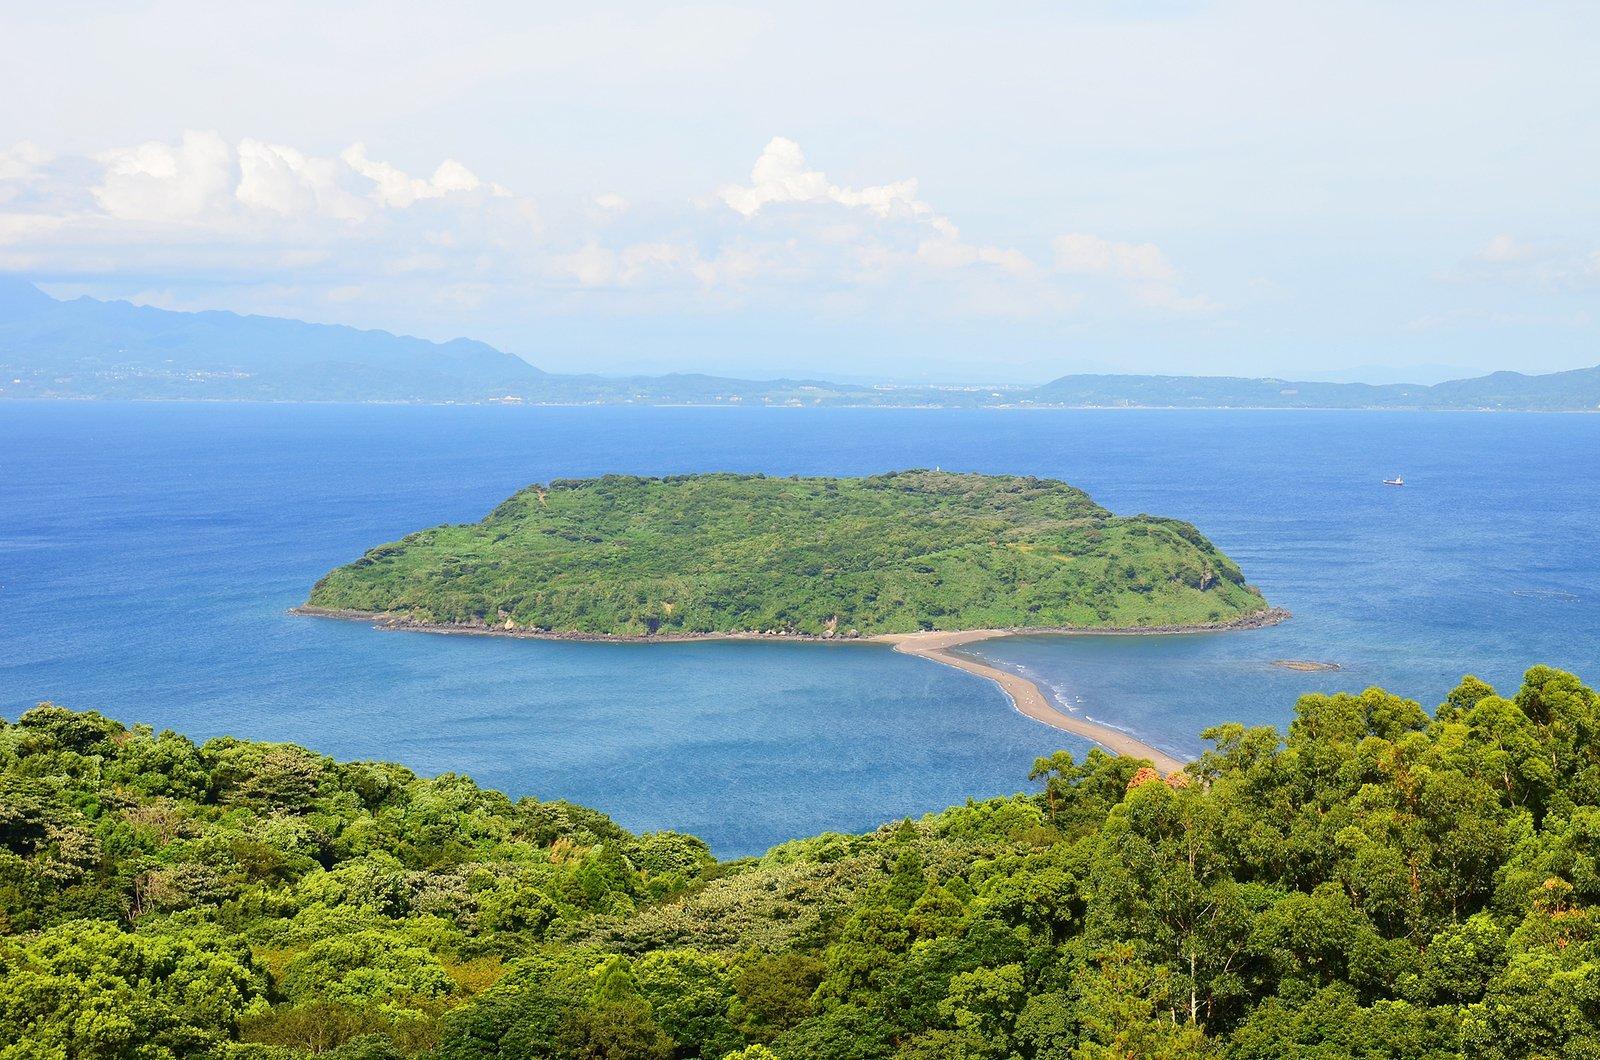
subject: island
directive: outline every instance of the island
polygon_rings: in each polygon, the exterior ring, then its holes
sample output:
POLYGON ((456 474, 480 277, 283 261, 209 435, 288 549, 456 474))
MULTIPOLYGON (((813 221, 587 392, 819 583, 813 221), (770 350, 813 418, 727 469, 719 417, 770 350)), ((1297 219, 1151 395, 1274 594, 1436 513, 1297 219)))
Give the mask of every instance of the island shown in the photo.
POLYGON ((1056 710, 1042 693, 1018 694, 1022 679, 949 651, 956 643, 1020 632, 1170 633, 1261 626, 1282 619, 1229 558, 1189 523, 1146 515, 1117 516, 1067 483, 1045 478, 915 469, 860 478, 789 477, 720 473, 648 478, 616 475, 527 486, 475 524, 437 526, 375 548, 318 581, 301 613, 375 621, 391 628, 534 637, 659 640, 705 637, 772 637, 879 641, 995 680, 1023 713, 1116 749, 1151 757, 1170 771, 1176 760, 1117 731, 1056 710))

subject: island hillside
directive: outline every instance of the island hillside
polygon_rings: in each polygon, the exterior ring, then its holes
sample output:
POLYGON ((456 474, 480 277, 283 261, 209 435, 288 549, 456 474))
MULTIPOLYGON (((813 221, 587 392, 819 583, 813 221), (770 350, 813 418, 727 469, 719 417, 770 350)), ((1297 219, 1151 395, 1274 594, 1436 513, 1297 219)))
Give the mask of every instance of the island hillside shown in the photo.
POLYGON ((1213 750, 1166 782, 1134 758, 1056 753, 1033 766, 1034 792, 968 803, 861 835, 825 834, 780 845, 760 858, 720 863, 700 840, 669 832, 634 835, 595 810, 487 791, 459 774, 426 779, 397 764, 336 761, 303 748, 220 737, 204 743, 46 704, 0 726, 0 1055, 10 1060, 850 1060, 1335 1060, 1506 1060, 1600 1056, 1600 699, 1571 674, 1537 666, 1506 696, 1469 677, 1433 712, 1385 691, 1303 697, 1287 730, 1226 725, 1207 732, 1213 750))
POLYGON ((439 526, 375 548, 317 582, 308 602, 313 609, 394 616, 418 624, 595 635, 644 635, 778 632, 829 637, 939 630, 1042 628, 1148 629, 1236 624, 1270 613, 1266 603, 1230 560, 1188 523, 1148 516, 1116 517, 1074 487, 1049 479, 914 470, 863 478, 784 478, 728 474, 556 481, 523 489, 476 524, 439 526))

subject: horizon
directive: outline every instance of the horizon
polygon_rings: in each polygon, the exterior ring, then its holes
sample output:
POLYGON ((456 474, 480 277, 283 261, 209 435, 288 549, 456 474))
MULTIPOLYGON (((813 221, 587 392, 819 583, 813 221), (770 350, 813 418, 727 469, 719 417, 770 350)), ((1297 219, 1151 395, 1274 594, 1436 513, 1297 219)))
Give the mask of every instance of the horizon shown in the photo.
MULTIPOLYGON (((1497 374, 1530 377, 1599 368, 1600 364, 1584 365, 1551 373, 1525 372, 1502 368, 1462 375, 1444 374, 1456 370, 1437 365, 1418 366, 1417 377, 1401 377, 1407 369, 1370 365, 1342 371, 1309 373, 1302 377, 1245 377, 1208 373, 1186 373, 1091 371, 1068 373, 1072 376, 1193 379, 1257 379, 1290 383, 1349 383, 1373 386, 1430 386, 1497 374)), ((924 388, 948 390, 1024 390, 1068 377, 1064 375, 1028 383, 899 380, 847 372, 827 376, 802 367, 786 372, 780 368, 768 375, 748 377, 724 376, 746 382, 812 381, 884 388, 924 388)), ((379 327, 367 328, 324 321, 309 321, 260 313, 242 313, 229 309, 170 310, 119 299, 100 299, 86 293, 63 299, 27 277, 10 277, 0 274, 0 294, 7 282, 19 282, 59 304, 82 299, 99 302, 111 301, 169 312, 192 314, 216 312, 325 327, 353 327, 358 331, 406 338, 417 338, 440 345, 456 342, 483 342, 470 335, 458 335, 436 340, 379 327)), ((657 373, 591 372, 571 374, 613 379, 715 375, 697 370, 668 367, 657 373)), ((546 372, 547 368, 510 351, 499 350, 546 372)))
POLYGON ((1589 193, 1600 162, 1586 103, 1600 93, 1595 9, 1350 5, 1304 12, 1261 3, 1032 6, 986 17, 979 34, 959 12, 895 6, 780 13, 628 4, 566 17, 500 4, 454 15, 360 5, 310 19, 160 2, 133 14, 99 6, 0 14, 14 57, 0 75, 0 273, 36 278, 47 290, 182 310, 219 309, 392 331, 438 341, 469 335, 553 372, 847 378, 944 385, 1030 385, 1067 374, 1154 374, 1430 382, 1517 367, 1537 375, 1596 363, 1600 215, 1589 193), (237 61, 220 70, 191 62, 201 39, 235 40, 237 61), (162 80, 141 75, 151 61, 171 68, 162 80))

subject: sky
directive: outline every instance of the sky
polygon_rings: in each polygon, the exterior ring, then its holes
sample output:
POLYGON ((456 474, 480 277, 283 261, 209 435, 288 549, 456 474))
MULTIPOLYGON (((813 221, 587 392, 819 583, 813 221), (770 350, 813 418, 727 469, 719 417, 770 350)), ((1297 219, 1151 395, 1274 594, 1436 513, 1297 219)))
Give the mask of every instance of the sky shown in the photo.
POLYGON ((1600 5, 1562 2, 1216 3, 827 3, 727 6, 489 3, 65 3, 0 8, 0 272, 30 278, 55 295, 118 298, 174 309, 227 309, 493 343, 551 371, 680 371, 938 383, 1033 383, 1080 370, 1429 381, 1502 368, 1544 372, 1600 363, 1600 5))

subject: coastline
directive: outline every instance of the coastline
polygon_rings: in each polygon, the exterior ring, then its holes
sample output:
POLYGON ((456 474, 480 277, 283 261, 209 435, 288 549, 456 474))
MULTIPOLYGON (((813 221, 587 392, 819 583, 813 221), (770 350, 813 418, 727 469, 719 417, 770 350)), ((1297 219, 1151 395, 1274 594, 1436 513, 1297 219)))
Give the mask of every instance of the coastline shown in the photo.
POLYGON ((591 408, 758 409, 801 411, 830 410, 907 411, 1088 411, 1103 412, 1142 411, 1407 413, 1518 414, 1553 415, 1600 415, 1600 407, 1562 408, 1536 407, 1438 407, 1411 405, 1375 406, 1220 405, 1074 404, 1040 403, 1012 404, 865 404, 845 403, 815 404, 704 402, 640 402, 625 400, 507 402, 496 399, 472 400, 273 398, 179 396, 114 396, 85 394, 25 395, 0 393, 0 402, 30 403, 123 404, 164 405, 176 404, 282 406, 344 406, 569 409, 591 408))
POLYGON ((704 641, 763 641, 889 645, 892 650, 952 667, 986 679, 998 686, 1019 713, 1050 727, 1088 739, 1115 754, 1147 759, 1164 775, 1181 771, 1187 763, 1119 729, 1065 712, 1036 683, 1023 676, 950 651, 959 646, 1007 636, 1034 635, 1117 636, 1177 635, 1258 629, 1277 624, 1292 616, 1282 608, 1270 608, 1226 622, 1139 628, 1021 627, 950 631, 928 631, 855 637, 832 637, 782 632, 643 634, 598 634, 527 629, 474 623, 450 624, 421 622, 402 615, 301 605, 290 609, 290 614, 370 623, 374 628, 453 635, 514 637, 524 639, 625 643, 662 643, 704 641))
POLYGON ((1185 762, 1121 730, 1065 712, 1033 681, 1015 672, 1000 669, 970 657, 953 653, 949 649, 1010 634, 1003 630, 973 630, 948 633, 933 632, 899 635, 892 638, 893 650, 931 660, 990 680, 1004 692, 1017 712, 1051 727, 1088 739, 1114 754, 1148 759, 1163 776, 1182 771, 1185 762))
POLYGON ((593 642, 636 643, 676 643, 698 641, 761 641, 835 643, 874 643, 896 645, 909 638, 981 635, 972 639, 990 639, 1002 636, 1050 635, 1077 636, 1133 636, 1178 635, 1237 631, 1271 627, 1292 617, 1290 612, 1276 606, 1221 622, 1140 627, 1075 627, 1061 626, 995 627, 981 630, 935 631, 858 635, 822 635, 783 631, 701 632, 608 634, 487 624, 482 622, 440 623, 417 620, 401 613, 330 608, 305 603, 287 609, 292 615, 368 623, 378 629, 457 635, 507 637, 523 639, 593 642))

